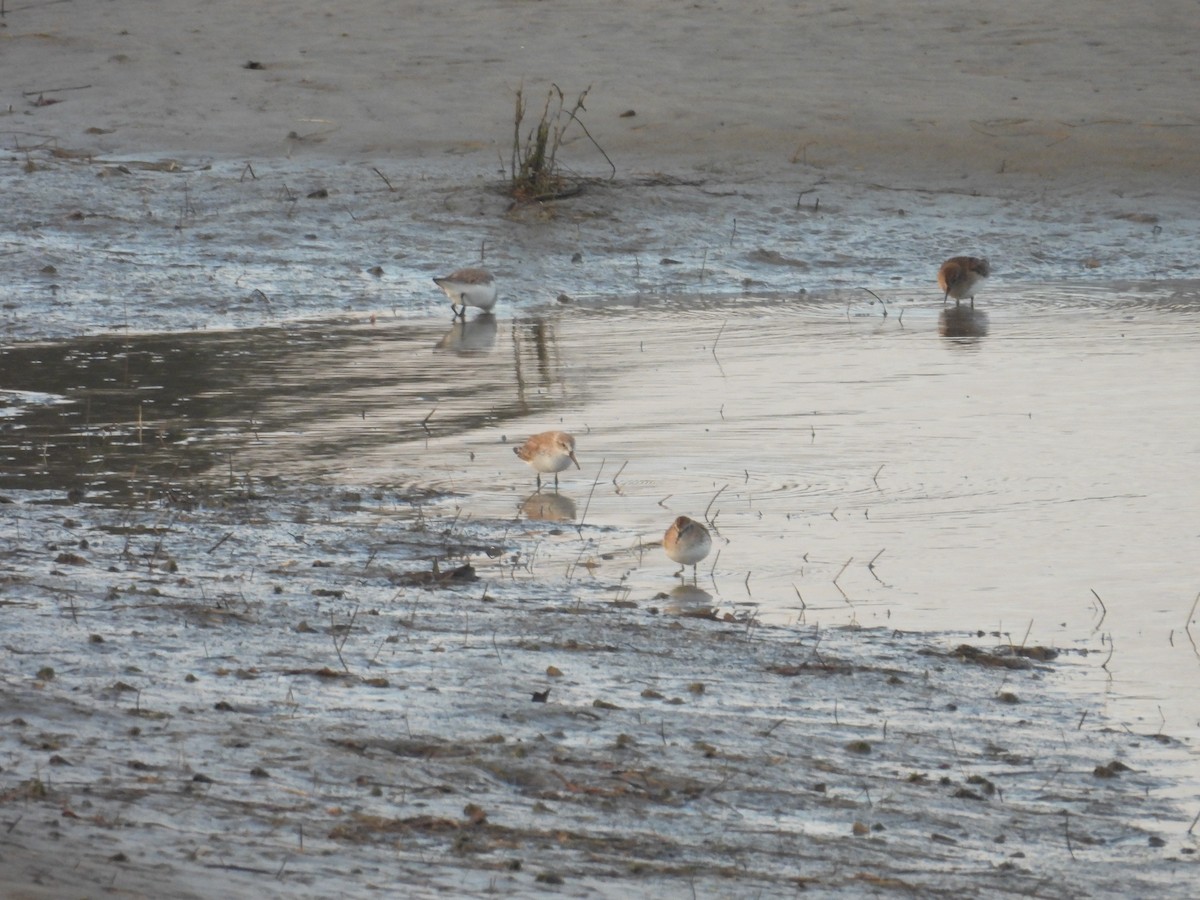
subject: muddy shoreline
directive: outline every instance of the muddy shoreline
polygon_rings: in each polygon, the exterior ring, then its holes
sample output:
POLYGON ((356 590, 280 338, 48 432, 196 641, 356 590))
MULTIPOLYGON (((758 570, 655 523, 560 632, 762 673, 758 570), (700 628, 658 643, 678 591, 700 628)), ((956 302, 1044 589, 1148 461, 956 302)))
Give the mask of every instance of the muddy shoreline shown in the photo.
POLYGON ((1167 736, 1112 728, 1092 700, 1059 684, 1095 677, 1065 656, 1012 646, 992 635, 917 635, 874 629, 763 626, 750 610, 709 613, 700 596, 622 597, 617 562, 598 554, 563 577, 550 574, 608 534, 508 522, 459 524, 433 504, 389 490, 317 492, 281 484, 217 489, 191 509, 160 502, 119 509, 26 504, 6 514, 5 832, 0 842, 10 883, 55 894, 106 885, 125 896, 162 895, 326 896, 406 887, 413 895, 562 892, 596 896, 695 889, 706 896, 803 890, 820 896, 860 891, 1052 896, 1189 895, 1197 849, 1185 811, 1166 798, 1187 749, 1167 736))

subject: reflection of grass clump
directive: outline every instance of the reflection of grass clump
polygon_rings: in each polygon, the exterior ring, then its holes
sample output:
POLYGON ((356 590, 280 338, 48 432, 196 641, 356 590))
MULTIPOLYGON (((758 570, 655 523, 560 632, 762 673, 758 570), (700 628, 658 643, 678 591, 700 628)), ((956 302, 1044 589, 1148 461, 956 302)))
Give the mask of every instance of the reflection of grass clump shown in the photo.
POLYGON ((517 202, 555 199, 574 194, 581 189, 580 184, 570 182, 560 169, 557 155, 568 130, 573 122, 603 155, 604 153, 577 115, 581 111, 586 112, 584 102, 590 90, 590 86, 579 94, 571 108, 567 108, 563 91, 556 85, 552 85, 547 95, 540 118, 525 134, 527 108, 523 88, 518 88, 516 95, 513 142, 511 162, 510 193, 517 202))

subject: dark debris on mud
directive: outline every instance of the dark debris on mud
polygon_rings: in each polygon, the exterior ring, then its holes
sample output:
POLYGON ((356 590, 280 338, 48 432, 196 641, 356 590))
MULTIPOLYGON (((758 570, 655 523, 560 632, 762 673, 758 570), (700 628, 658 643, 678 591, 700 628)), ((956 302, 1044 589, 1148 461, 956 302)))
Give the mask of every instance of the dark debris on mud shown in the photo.
POLYGON ((767 626, 749 618, 665 615, 653 597, 616 602, 603 565, 559 577, 554 555, 574 559, 588 529, 546 542, 535 570, 513 522, 460 524, 434 503, 419 512, 384 488, 346 497, 279 484, 253 504, 206 501, 182 510, 151 501, 121 509, 79 504, 67 508, 21 496, 5 508, 0 563, 6 662, 0 696, 0 849, 10 878, 63 895, 105 884, 127 896, 330 897, 403 889, 409 896, 570 893, 574 896, 826 896, 1192 896, 1197 845, 1185 814, 1166 800, 1170 760, 1186 751, 1168 738, 1111 729, 1083 693, 1054 686, 1085 675, 1049 648, 1017 648, 884 630, 767 626))

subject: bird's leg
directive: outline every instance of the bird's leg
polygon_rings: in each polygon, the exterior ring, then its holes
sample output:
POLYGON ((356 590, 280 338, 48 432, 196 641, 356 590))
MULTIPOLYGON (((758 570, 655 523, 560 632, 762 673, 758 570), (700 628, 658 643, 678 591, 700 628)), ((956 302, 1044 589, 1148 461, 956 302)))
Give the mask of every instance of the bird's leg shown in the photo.
POLYGON ((973 311, 974 307, 974 300, 973 295, 970 299, 971 303, 971 308, 973 311))
POLYGON ((559 487, 558 475, 556 472, 554 476, 555 488, 555 493, 558 493, 559 487))
POLYGON ((537 492, 540 493, 541 489, 541 482, 540 473, 536 473, 537 492))

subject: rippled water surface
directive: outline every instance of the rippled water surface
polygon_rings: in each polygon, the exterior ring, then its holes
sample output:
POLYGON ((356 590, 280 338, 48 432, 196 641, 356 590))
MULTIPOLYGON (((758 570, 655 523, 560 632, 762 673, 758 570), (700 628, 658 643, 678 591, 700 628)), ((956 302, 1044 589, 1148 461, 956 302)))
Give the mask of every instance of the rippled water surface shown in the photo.
POLYGON ((1200 447, 1200 294, 1190 286, 1140 286, 1107 290, 1026 287, 1020 295, 983 295, 976 313, 897 297, 886 315, 861 298, 657 300, 650 308, 564 309, 545 319, 479 317, 451 329, 445 320, 348 322, 225 333, 94 338, 4 349, 0 420, 3 492, 38 501, 130 502, 164 488, 188 493, 215 479, 283 477, 428 488, 469 521, 532 520, 531 539, 582 523, 580 549, 617 593, 642 602, 679 583, 657 543, 670 519, 682 513, 714 522, 715 548, 686 602, 755 609, 764 617, 915 629, 999 631, 1014 641, 1075 647, 1102 637, 1111 654, 1086 661, 1109 671, 1114 715, 1138 729, 1200 736, 1200 623, 1193 603, 1200 588, 1200 488, 1195 470, 1200 447), (561 427, 576 434, 582 470, 563 473, 560 492, 533 496, 534 476, 510 451, 530 432, 561 427))

